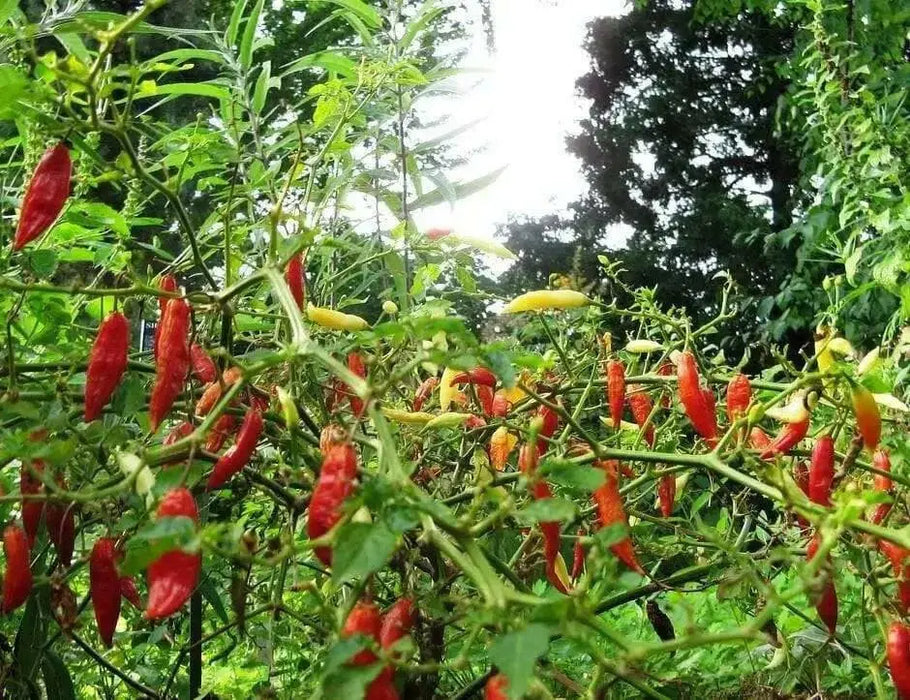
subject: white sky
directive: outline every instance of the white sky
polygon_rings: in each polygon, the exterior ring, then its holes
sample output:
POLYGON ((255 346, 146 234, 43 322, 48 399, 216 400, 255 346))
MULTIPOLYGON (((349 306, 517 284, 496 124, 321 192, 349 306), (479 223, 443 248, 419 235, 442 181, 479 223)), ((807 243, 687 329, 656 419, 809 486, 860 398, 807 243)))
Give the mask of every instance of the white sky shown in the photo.
POLYGON ((577 121, 586 115, 586 102, 576 95, 575 81, 589 69, 589 58, 583 47, 587 21, 595 17, 621 13, 624 0, 491 0, 496 49, 490 56, 480 23, 463 66, 469 71, 461 78, 464 94, 447 98, 443 107, 454 116, 438 131, 445 132, 476 119, 483 120, 456 140, 457 151, 471 155, 467 165, 449 176, 454 181, 470 180, 505 166, 505 172, 490 187, 451 206, 446 204, 424 210, 414 215, 419 228, 452 228, 462 233, 491 239, 497 224, 506 222, 510 214, 534 216, 561 211, 582 193, 585 185, 578 160, 566 151, 565 136, 577 130, 577 121))

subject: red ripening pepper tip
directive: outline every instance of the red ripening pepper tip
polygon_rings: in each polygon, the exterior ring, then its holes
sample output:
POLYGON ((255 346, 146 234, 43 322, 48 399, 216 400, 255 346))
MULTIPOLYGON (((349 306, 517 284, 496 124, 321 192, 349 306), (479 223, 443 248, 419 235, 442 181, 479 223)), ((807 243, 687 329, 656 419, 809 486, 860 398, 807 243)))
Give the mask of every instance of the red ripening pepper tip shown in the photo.
POLYGON ((864 446, 873 452, 877 447, 881 436, 881 419, 879 410, 872 393, 862 385, 854 385, 851 392, 851 397, 856 420, 857 428, 863 440, 864 446))
POLYGON ((611 360, 607 362, 606 372, 607 376, 607 385, 606 390, 611 419, 614 430, 618 429, 621 422, 625 400, 626 391, 625 378, 625 370, 622 362, 611 360))
POLYGON ((190 307, 184 299, 173 299, 168 302, 161 322, 160 349, 156 362, 156 375, 150 401, 150 419, 152 432, 156 432, 161 422, 165 418, 182 389, 188 373, 190 364, 190 357, 188 340, 190 321, 190 307))
POLYGON ((500 673, 490 677, 486 684, 484 694, 484 700, 509 700, 508 691, 508 681, 505 675, 500 673))
MULTIPOLYGON (((414 622, 413 602, 408 598, 401 598, 384 613, 377 639, 382 649, 390 652, 398 641, 409 634, 414 622)), ((366 695, 366 700, 378 700, 398 697, 394 684, 394 667, 389 665, 384 667, 380 674, 371 684, 366 695)))
POLYGON ((415 393, 412 403, 412 411, 417 412, 421 411, 425 403, 439 383, 439 378, 432 376, 424 380, 419 386, 415 393))
POLYGON ((539 432, 540 439, 536 442, 539 454, 545 453, 548 447, 548 442, 545 438, 551 438, 555 433, 559 426, 559 415, 551 408, 545 405, 541 405, 536 413, 541 420, 539 432))
POLYGON ((830 498, 834 476, 834 441, 830 435, 824 435, 817 439, 812 454, 808 477, 808 498, 813 502, 830 508, 831 503, 830 498))
POLYGON ((221 398, 223 391, 230 387, 242 378, 242 371, 236 367, 230 367, 223 372, 220 383, 216 381, 208 384, 204 389, 203 393, 196 405, 195 410, 195 414, 199 416, 204 416, 208 414, 221 398))
MULTIPOLYGON (((544 545, 545 571, 549 582, 563 594, 568 594, 568 589, 558 574, 556 567, 557 556, 559 555, 560 535, 560 523, 557 521, 539 522, 544 545)), ((531 481, 531 491, 535 500, 544 500, 552 497, 552 493, 548 484, 534 478, 539 458, 539 445, 528 441, 520 449, 518 462, 520 471, 531 481)))
POLYGON ((491 387, 483 385, 474 386, 478 402, 483 413, 487 416, 492 416, 493 412, 494 391, 491 387))
POLYGON ((910 551, 886 540, 879 540, 879 548, 890 562, 897 581, 899 609, 905 615, 910 609, 910 551))
MULTIPOLYGON (((198 581, 202 559, 201 553, 188 553, 179 549, 166 552, 149 565, 147 572, 148 584, 148 599, 145 616, 149 620, 164 619, 179 610, 191 595, 198 581)), ((165 494, 156 512, 157 518, 187 517, 198 523, 198 511, 192 495, 186 488, 175 488, 165 494)))
POLYGON ((491 416, 502 418, 507 417, 511 409, 511 403, 503 392, 500 390, 495 393, 491 407, 491 416))
MULTIPOLYGON (((74 504, 53 501, 46 504, 45 511, 46 524, 49 538, 54 546, 60 563, 67 567, 71 564, 75 541, 75 517, 74 504)), ((66 481, 62 475, 57 475, 56 482, 63 491, 67 489, 66 481)))
MULTIPOLYGON (((354 490, 357 461, 354 449, 350 443, 339 443, 330 446, 324 457, 318 480, 310 500, 308 519, 308 535, 311 540, 321 537, 330 531, 341 518, 342 505, 354 490)), ((331 566, 332 553, 328 546, 315 547, 315 553, 325 566, 331 566)))
POLYGON ((263 420, 262 413, 257 409, 251 408, 247 412, 239 430, 235 444, 224 453, 215 464, 206 485, 207 491, 219 487, 225 483, 248 463, 254 452, 259 438, 263 429, 263 420))
POLYGON ((118 553, 114 539, 103 537, 96 542, 91 552, 89 564, 90 594, 100 637, 107 648, 113 645, 113 637, 120 614, 121 606, 121 582, 117 569, 118 553))
POLYGON ((910 700, 910 626, 900 621, 896 620, 889 625, 887 644, 887 655, 891 678, 900 700, 910 700))
POLYGON ((291 258, 288 262, 285 271, 285 280, 298 307, 303 311, 305 304, 305 275, 303 263, 303 253, 299 253, 291 258))
MULTIPOLYGON (((347 359, 347 368, 354 374, 363 379, 365 379, 367 375, 366 369, 362 357, 357 353, 353 352, 348 354, 347 359)), ((348 397, 350 406, 354 416, 359 418, 362 414, 364 409, 364 401, 352 391, 348 391, 348 397)))
POLYGON ((192 370, 197 379, 204 384, 208 384, 216 381, 217 375, 217 369, 214 362, 209 354, 202 346, 197 343, 193 343, 190 349, 192 370))
MULTIPOLYGON (((35 500, 22 498, 21 511, 24 528, 28 538, 29 547, 33 546, 42 519, 45 513, 45 502, 41 500, 35 500)), ((31 472, 43 473, 45 466, 43 460, 32 460, 31 463, 23 461, 20 470, 20 493, 24 495, 40 494, 44 492, 44 484, 31 472)))
POLYGON ((233 432, 237 423, 237 419, 233 414, 223 413, 214 424, 209 434, 205 445, 205 449, 210 452, 218 452, 233 432))
POLYGON ((120 592, 122 596, 126 600, 137 609, 141 609, 142 607, 141 599, 135 582, 133 578, 129 576, 124 576, 120 578, 120 592))
POLYGON ((454 376, 451 381, 451 384, 456 385, 465 384, 465 383, 485 386, 490 387, 495 387, 497 380, 496 376, 488 369, 481 367, 477 367, 472 370, 460 373, 454 376))
POLYGON ((72 174, 72 164, 68 148, 62 143, 58 143, 45 151, 38 163, 27 186, 23 200, 12 249, 17 251, 47 231, 61 213, 70 193, 72 174))
MULTIPOLYGON (((653 407, 653 403, 643 387, 639 386, 630 387, 628 399, 633 418, 641 430, 644 427, 652 413, 653 407)), ((655 431, 653 424, 648 424, 644 434, 644 438, 646 442, 650 447, 654 447, 655 431)))
POLYGON ((128 353, 130 341, 130 331, 129 322, 121 312, 113 312, 106 317, 100 327, 91 351, 86 376, 85 390, 84 419, 87 423, 98 418, 119 384, 128 363, 128 353))
POLYGON ((5 574, 3 578, 3 612, 8 613, 17 608, 25 602, 31 590, 33 581, 30 566, 30 554, 27 536, 23 529, 15 525, 8 525, 4 531, 3 536, 3 543, 6 566, 5 574))
POLYGON ((785 455, 807 435, 811 420, 807 417, 802 421, 786 424, 772 442, 763 451, 760 455, 761 458, 766 460, 772 458, 776 455, 785 455))
MULTIPOLYGON (((679 357, 677 365, 677 384, 678 396, 687 416, 698 434, 713 446, 716 442, 717 425, 714 410, 701 386, 701 379, 694 356, 689 352, 682 352, 679 357)), ((713 403, 713 393, 709 394, 713 403)))
MULTIPOLYGON (((604 484, 593 493, 593 499, 597 507, 599 524, 601 528, 617 524, 627 526, 627 520, 619 489, 618 475, 619 463, 613 460, 606 460, 598 464, 604 470, 606 477, 604 484)), ((622 540, 612 545, 610 549, 627 567, 639 573, 644 574, 643 570, 637 561, 635 551, 630 537, 626 535, 622 540)))
MULTIPOLYGON (((793 475, 794 481, 804 494, 809 498, 809 466, 805 461, 799 460, 794 464, 793 471, 793 475)), ((802 515, 797 515, 796 520, 801 529, 806 530, 810 524, 802 515)))
MULTIPOLYGON (((162 296, 158 296, 159 314, 159 322, 156 327, 153 345, 153 357, 157 362, 158 356, 158 352, 162 327, 162 323, 167 305, 171 297, 162 296)), ((160 279, 158 285, 160 291, 176 293, 178 287, 176 278, 172 275, 163 275, 160 279)))
MULTIPOLYGON (((378 641, 381 625, 381 615, 377 607, 371 603, 363 601, 359 601, 350 612, 341 631, 341 638, 347 638, 356 635, 361 635, 369 640, 378 641)), ((365 666, 374 662, 378 658, 371 649, 367 648, 361 650, 354 655, 349 662, 352 666, 365 666)))
POLYGON ((764 451, 771 447, 772 443, 771 439, 764 430, 757 426, 756 426, 751 429, 749 436, 749 442, 753 449, 764 451))
POLYGON ((732 423, 740 416, 746 413, 751 402, 751 387, 749 379, 743 373, 738 373, 732 378, 728 384, 726 392, 726 409, 728 420, 732 423))
POLYGON ((676 491, 676 481, 673 474, 666 474, 661 477, 657 487, 660 510, 663 517, 667 518, 671 517, 675 503, 676 491))
POLYGON ((585 532, 583 528, 579 528, 573 550, 573 564, 571 574, 571 579, 574 585, 583 572, 585 560, 585 553, 581 538, 585 536, 585 532))
MULTIPOLYGON (((873 455, 873 466, 882 471, 890 473, 891 469, 890 457, 888 451, 880 447, 873 455)), ((870 519, 875 525, 881 523, 890 511, 892 506, 890 503, 881 503, 876 506, 870 519)), ((877 473, 874 478, 874 490, 881 492, 890 492, 893 485, 891 478, 877 473)))
MULTIPOLYGON (((831 634, 835 635, 838 613, 838 601, 831 572, 827 570, 830 562, 826 562, 822 571, 822 576, 824 580, 822 592, 814 603, 819 617, 826 626, 831 634)), ((807 561, 812 561, 817 554, 821 541, 820 535, 816 534, 809 543, 807 550, 807 561)))

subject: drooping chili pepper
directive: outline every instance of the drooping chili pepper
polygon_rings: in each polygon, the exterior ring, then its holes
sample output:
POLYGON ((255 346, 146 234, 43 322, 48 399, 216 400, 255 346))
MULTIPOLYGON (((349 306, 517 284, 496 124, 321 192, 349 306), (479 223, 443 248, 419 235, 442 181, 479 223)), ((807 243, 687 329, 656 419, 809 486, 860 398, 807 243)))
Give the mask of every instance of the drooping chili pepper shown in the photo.
POLYGON ((271 399, 264 391, 255 386, 251 386, 248 391, 246 399, 250 407, 258 410, 262 413, 266 413, 269 409, 271 405, 271 399))
POLYGON ((672 516, 676 494, 676 480, 673 474, 665 474, 660 479, 657 490, 661 513, 663 517, 668 518, 672 516))
POLYGON ((607 378, 607 399, 609 407, 611 420, 615 431, 619 428, 622 418, 626 394, 625 371, 624 365, 620 361, 611 360, 607 362, 606 370, 607 378))
POLYGON ((3 579, 3 612, 8 613, 22 605, 28 597, 31 590, 33 581, 30 566, 30 553, 27 536, 23 529, 15 525, 9 525, 4 529, 3 540, 6 568, 3 579))
POLYGON ((161 422, 165 418, 182 389, 188 373, 190 364, 190 357, 188 339, 190 320, 190 307, 184 299, 173 299, 168 302, 161 322, 160 349, 156 363, 156 375, 149 408, 152 433, 156 432, 161 422))
POLYGON ((464 384, 470 384, 481 385, 489 387, 495 387, 498 378, 488 369, 483 367, 477 367, 471 370, 457 374, 452 378, 451 383, 455 385, 464 384))
MULTIPOLYGON (((162 325, 167 305, 171 297, 162 296, 158 296, 159 314, 159 321, 156 327, 153 346, 153 357, 157 363, 158 358, 160 341, 162 330, 162 325)), ((158 286, 160 291, 176 293, 178 287, 177 281, 174 276, 169 274, 161 276, 158 286)))
POLYGON ((291 258, 288 262, 285 271, 285 280, 296 303, 299 309, 303 310, 305 306, 305 275, 303 263, 303 253, 299 253, 291 258))
POLYGON ((478 403, 482 412, 486 416, 491 416, 493 411, 494 390, 491 387, 483 385, 476 385, 474 388, 478 403))
POLYGON ((91 553, 89 564, 90 594, 100 637, 103 643, 109 648, 113 645, 113 636, 121 611, 121 583, 117 568, 118 554, 115 541, 110 538, 104 537, 96 541, 91 553))
POLYGON ((72 164, 68 148, 62 143, 58 143, 45 151, 34 170, 24 195, 12 249, 17 251, 46 232, 61 213, 70 193, 72 174, 72 164))
POLYGON ((547 439, 552 437, 559 427, 559 414, 547 405, 541 405, 536 413, 540 419, 540 428, 538 434, 540 437, 537 442, 538 452, 541 455, 545 453, 548 447, 548 443, 547 439))
POLYGON ((644 435, 645 441, 650 447, 654 447, 655 431, 653 424, 648 422, 653 410, 653 403, 643 387, 635 385, 628 388, 629 392, 628 399, 631 412, 635 421, 639 428, 645 430, 644 435))
POLYGON ((732 423, 739 417, 745 414, 751 402, 751 385, 747 376, 739 372, 732 378, 728 384, 726 392, 726 410, 729 422, 732 423))
POLYGON ((808 479, 808 498, 813 502, 830 508, 831 503, 830 498, 834 476, 834 441, 830 435, 823 435, 817 440, 812 453, 808 479))
POLYGON ((205 449, 210 452, 218 452, 227 440, 234 432, 237 422, 237 418, 232 414, 228 413, 223 413, 214 424, 207 438, 205 449))
POLYGON ((769 446, 764 449, 760 456, 763 459, 770 459, 777 455, 785 455, 807 435, 810 423, 810 419, 808 417, 803 420, 795 423, 786 423, 781 430, 769 446))
POLYGON ((518 438, 507 429, 506 426, 500 426, 493 434, 490 439, 489 448, 489 455, 492 467, 497 470, 501 471, 505 466, 510 454, 518 442, 518 438))
POLYGON ((877 448, 881 435, 881 416, 873 394, 862 385, 857 384, 852 387, 851 396, 858 431, 863 439, 864 446, 872 452, 877 448))
MULTIPOLYGON (((381 615, 379 610, 374 604, 364 601, 359 601, 350 612, 345 622, 340 635, 343 639, 356 635, 360 635, 374 642, 378 642, 381 625, 381 615)), ((368 666, 377 660, 376 654, 368 647, 357 652, 348 663, 353 666, 368 666)))
POLYGON ((214 362, 208 352, 202 346, 197 343, 193 343, 190 349, 192 370, 197 379, 204 384, 208 384, 216 381, 217 375, 217 369, 214 362))
MULTIPOLYGON (((835 634, 838 614, 838 602, 832 574, 829 569, 831 557, 824 565, 822 572, 823 581, 822 590, 814 602, 819 617, 826 626, 831 634, 835 634)), ((811 561, 815 558, 821 543, 821 536, 817 532, 807 546, 807 561, 811 561)))
POLYGON ((412 403, 412 411, 417 413, 421 411, 425 403, 439 383, 439 379, 435 376, 431 376, 424 380, 419 386, 415 393, 412 403))
MULTIPOLYGON (((67 567, 71 564, 75 541, 75 504, 56 501, 52 501, 46 504, 45 513, 48 536, 54 546, 60 563, 67 567)), ((65 478, 61 475, 57 475, 55 481, 62 490, 68 489, 65 478)))
MULTIPOLYGON (((794 464, 793 471, 793 475, 794 481, 804 494, 809 498, 809 466, 804 460, 799 460, 794 464)), ((806 530, 810 523, 802 516, 797 513, 796 520, 801 529, 806 530)))
MULTIPOLYGON (((890 457, 888 451, 883 448, 879 448, 873 455, 873 466, 882 471, 890 473, 891 469, 890 457)), ((891 510, 892 504, 888 503, 880 503, 876 507, 871 516, 871 522, 878 524, 882 522, 891 510)), ((891 478, 876 473, 874 480, 874 487, 876 491, 883 492, 890 492, 893 486, 891 478)))
POLYGON ((902 613, 906 614, 910 608, 910 551, 886 540, 879 540, 879 548, 890 562, 897 582, 899 606, 902 613))
MULTIPOLYGON (((675 374, 673 364, 669 362, 665 362, 658 367, 656 375, 669 377, 675 374)), ((668 391, 668 385, 664 384, 662 390, 662 394, 659 405, 664 409, 668 409, 670 406, 670 391, 668 391)))
POLYGON ((503 309, 501 313, 515 313, 553 309, 564 309, 581 307, 592 303, 590 299, 580 292, 562 289, 563 290, 539 290, 528 292, 512 299, 503 309))
POLYGON ((98 418, 119 384, 128 363, 128 353, 130 341, 130 330, 129 323, 125 316, 118 312, 113 312, 105 318, 100 327, 91 351, 86 375, 85 392, 84 419, 87 423, 98 418))
MULTIPOLYGON (((24 528, 28 538, 29 547, 33 547, 41 521, 45 514, 45 502, 42 500, 22 498, 21 513, 24 528)), ((20 492, 23 496, 40 494, 44 492, 44 486, 40 479, 33 475, 33 471, 41 474, 45 468, 44 461, 35 459, 30 462, 23 461, 20 470, 20 492)))
MULTIPOLYGON (((187 421, 183 421, 171 430, 162 441, 162 446, 169 446, 190 435, 195 429, 193 424, 187 421)), ((164 463, 167 465, 177 464, 181 461, 179 457, 164 463)))
POLYGON ((716 415, 706 400, 705 394, 702 390, 700 376, 694 356, 689 352, 682 352, 679 357, 677 364, 677 385, 678 395, 686 413, 696 432, 712 446, 716 441, 716 415))
POLYGON ((511 409, 511 403, 505 393, 501 390, 495 393, 491 407, 491 415, 494 417, 504 418, 508 415, 511 409))
MULTIPOLYGON (((627 519, 619 489, 618 473, 620 465, 614 460, 600 461, 599 466, 604 470, 606 477, 604 484, 594 491, 593 499, 597 507, 599 524, 601 528, 619 524, 626 528, 627 519)), ((614 555, 622 561, 629 568, 643 575, 643 570, 637 561, 635 551, 630 537, 626 535, 622 540, 614 544, 610 548, 614 555)))
POLYGON ((142 604, 141 599, 134 579, 129 576, 122 576, 120 579, 120 592, 121 596, 137 609, 142 609, 142 604))
POLYGON ((910 626, 898 620, 893 620, 889 627, 887 643, 887 655, 891 678, 897 692, 899 700, 908 700, 910 696, 910 626))
MULTIPOLYGON (((414 605, 412 600, 408 598, 402 598, 397 601, 383 615, 377 639, 382 649, 390 653, 398 641, 408 635, 414 623, 414 605)), ((394 687, 394 666, 385 666, 377 678, 371 683, 366 696, 366 700, 379 700, 383 698, 397 698, 397 692, 394 687)))
POLYGON ((306 303, 306 313, 308 320, 323 327, 334 330, 357 331, 364 330, 369 327, 369 323, 363 318, 353 314, 349 314, 326 308, 315 307, 310 303, 306 303))
MULTIPOLYGON (((363 360, 359 353, 353 352, 348 354, 347 359, 347 368, 354 374, 362 379, 366 379, 367 373, 363 360)), ((364 409, 364 403, 362 399, 349 389, 348 396, 350 406, 355 417, 359 418, 362 414, 364 409)))
MULTIPOLYGON (((476 415, 470 415, 464 422, 464 426, 466 430, 476 429, 486 426, 486 422, 483 417, 476 415)), ((430 421, 425 425, 430 426, 433 421, 430 421)), ((456 414, 448 414, 451 415, 458 415, 456 414)))
POLYGON ((579 528, 573 550, 573 563, 571 575, 571 579, 574 584, 581 575, 584 569, 585 559, 585 551, 582 542, 582 538, 586 535, 584 528, 579 528))
POLYGON ((508 680, 506 676, 500 673, 489 678, 486 684, 484 694, 484 700, 509 700, 508 691, 508 680))
POLYGON ((655 632, 662 641, 669 641, 675 639, 675 630, 672 621, 669 617, 659 606, 655 600, 650 600, 646 602, 646 614, 651 625, 655 632))
POLYGON ((262 413, 257 409, 251 408, 246 413, 242 424, 238 432, 235 444, 224 453, 215 464, 206 484, 206 489, 211 490, 219 487, 225 483, 235 474, 244 468, 251 458, 263 429, 263 420, 262 413))
MULTIPOLYGON (((348 442, 331 445, 324 457, 318 480, 309 505, 308 524, 308 535, 311 540, 319 538, 329 532, 341 518, 342 505, 354 490, 357 461, 354 449, 348 442)), ((315 555, 327 566, 331 566, 332 553, 329 546, 315 547, 315 555)))
MULTIPOLYGON (((148 566, 148 597, 145 618, 154 620, 166 618, 181 608, 191 595, 198 581, 202 559, 201 553, 190 553, 178 548, 164 553, 148 566)), ((157 518, 187 517, 198 524, 198 511, 192 495, 186 488, 176 488, 167 492, 162 499, 156 511, 157 518)))
POLYGON ((231 367, 222 372, 221 382, 212 382, 205 387, 202 395, 196 405, 195 410, 195 414, 199 416, 204 416, 208 414, 221 398, 224 391, 242 378, 242 371, 236 367, 231 367))

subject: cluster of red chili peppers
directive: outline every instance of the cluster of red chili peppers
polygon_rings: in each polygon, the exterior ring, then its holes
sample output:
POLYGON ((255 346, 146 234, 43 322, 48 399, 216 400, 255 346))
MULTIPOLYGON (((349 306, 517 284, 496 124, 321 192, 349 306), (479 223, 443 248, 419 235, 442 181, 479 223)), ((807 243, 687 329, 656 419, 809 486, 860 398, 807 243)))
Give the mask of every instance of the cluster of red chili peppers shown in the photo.
MULTIPOLYGON (((409 634, 415 620, 414 603, 408 598, 403 598, 394 603, 384 614, 370 601, 359 601, 350 612, 341 631, 342 639, 360 635, 369 646, 356 653, 348 663, 352 666, 368 666, 379 660, 373 649, 377 648, 386 654, 394 657, 394 650, 397 643, 409 634)), ((365 700, 397 700, 399 696, 395 683, 393 665, 385 665, 380 672, 370 683, 364 696, 365 700)))

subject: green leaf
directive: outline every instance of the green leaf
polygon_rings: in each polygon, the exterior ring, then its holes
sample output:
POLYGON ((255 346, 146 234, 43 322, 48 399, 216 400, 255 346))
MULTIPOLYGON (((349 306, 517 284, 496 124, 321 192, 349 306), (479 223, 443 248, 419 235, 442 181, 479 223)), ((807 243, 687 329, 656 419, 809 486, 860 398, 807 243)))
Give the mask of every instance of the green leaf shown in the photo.
POLYGON ((247 6, 247 0, 236 0, 225 35, 225 42, 228 46, 233 47, 236 41, 240 23, 247 6))
POLYGON ((516 518, 521 522, 525 523, 566 521, 575 518, 576 510, 574 505, 571 501, 555 498, 548 498, 536 501, 516 513, 516 518))
POLYGON ((135 98, 155 97, 165 95, 179 96, 184 95, 191 95, 214 98, 220 100, 229 101, 231 96, 229 90, 223 86, 208 82, 194 83, 169 83, 160 85, 152 81, 143 81, 140 85, 140 90, 135 93, 135 98))
POLYGON ((124 559, 120 566, 121 573, 125 575, 133 575, 143 570, 164 553, 177 549, 185 549, 196 540, 196 524, 191 518, 180 516, 161 518, 133 535, 127 543, 124 559))
POLYGON ((0 26, 6 23, 17 9, 18 4, 18 0, 0 0, 0 26))
POLYGON ((462 199, 485 188, 494 182, 506 168, 503 167, 476 179, 466 182, 452 185, 453 197, 447 197, 443 188, 437 188, 409 202, 408 206, 409 210, 413 211, 444 202, 449 199, 451 204, 455 200, 462 199))
POLYGON ((257 79, 252 100, 252 109, 257 114, 261 114, 266 103, 267 95, 270 86, 271 66, 271 61, 265 61, 257 79))
POLYGON ((490 661, 503 673, 507 676, 509 683, 509 693, 512 698, 519 698, 527 691, 537 660, 547 651, 552 628, 546 625, 535 623, 497 639, 491 646, 489 652, 490 661))
POLYGON ((610 547, 624 540, 628 537, 628 527, 622 523, 615 523, 604 527, 599 530, 594 534, 594 538, 598 546, 605 551, 610 547))
POLYGON ((56 252, 52 249, 37 249, 29 252, 28 257, 29 266, 38 278, 48 278, 53 274, 57 267, 58 260, 56 252))
POLYGON ((341 6, 350 11, 373 28, 378 28, 381 24, 381 17, 375 10, 361 0, 327 0, 327 1, 341 6))
POLYGON ((321 51, 303 57, 287 65, 283 73, 282 77, 314 67, 321 68, 329 72, 333 72, 345 77, 352 77, 356 74, 357 64, 352 60, 341 54, 330 51, 321 51))
POLYGON ((570 460, 555 458, 545 458, 540 467, 540 476, 545 476, 547 481, 577 491, 592 492, 604 484, 606 477, 604 470, 587 465, 580 465, 570 460))
POLYGON ((48 698, 56 700, 75 700, 76 697, 73 682, 68 670, 60 658, 55 652, 49 650, 45 653, 42 665, 43 680, 48 698))
POLYGON ((209 602, 219 619, 225 624, 229 623, 228 614, 220 595, 218 591, 213 584, 211 577, 206 577, 200 583, 198 588, 203 597, 209 602))
POLYGON ((248 69, 252 64, 252 60, 254 45, 255 34, 264 3, 264 0, 257 0, 250 14, 247 18, 239 51, 239 59, 242 66, 248 69))
POLYGON ((28 599, 23 617, 20 623, 15 644, 15 656, 22 678, 31 680, 35 677, 41 657, 41 651, 46 638, 46 618, 42 615, 39 603, 39 596, 43 596, 47 599, 48 589, 42 588, 39 592, 33 591, 28 599))
POLYGON ((397 539, 394 533, 381 521, 373 524, 353 522, 343 526, 337 534, 333 551, 332 579, 339 584, 368 575, 380 569, 391 557, 397 545, 397 539))
POLYGON ((381 663, 375 663, 368 666, 342 666, 326 676, 323 685, 323 696, 328 700, 344 698, 363 698, 368 686, 381 671, 383 667, 381 663))

